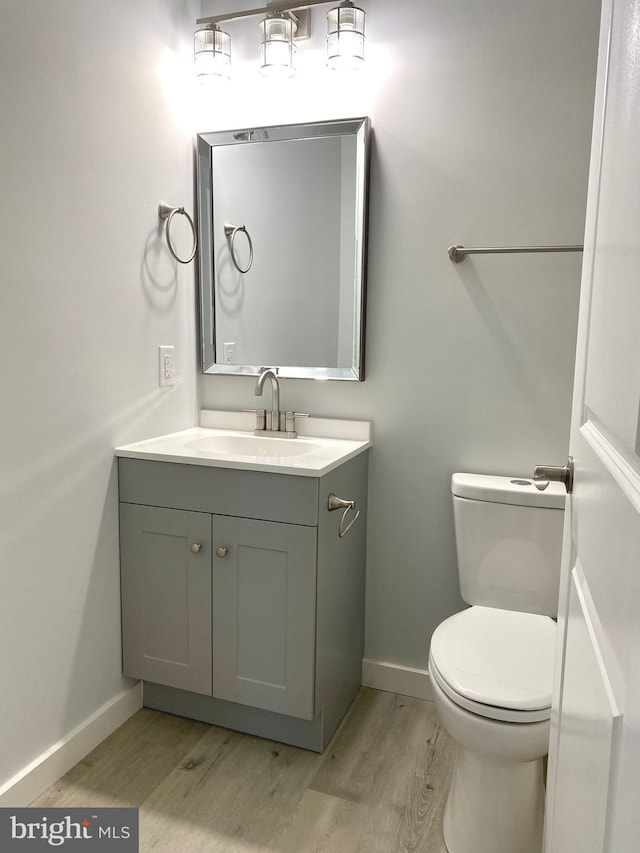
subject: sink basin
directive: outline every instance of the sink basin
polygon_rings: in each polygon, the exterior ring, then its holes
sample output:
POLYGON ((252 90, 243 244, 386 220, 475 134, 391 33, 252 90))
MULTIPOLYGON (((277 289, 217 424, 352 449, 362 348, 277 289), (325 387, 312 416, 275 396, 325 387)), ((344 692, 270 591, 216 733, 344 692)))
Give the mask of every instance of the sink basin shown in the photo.
POLYGON ((317 444, 307 440, 245 435, 239 436, 220 435, 200 438, 187 442, 185 446, 193 450, 202 452, 233 456, 271 458, 295 457, 307 455, 319 449, 317 444))
MULTIPOLYGON (((335 435, 335 425, 327 419, 315 419, 314 426, 319 432, 292 439, 276 436, 256 435, 248 429, 247 421, 255 421, 244 413, 221 413, 212 413, 221 423, 221 427, 194 427, 116 448, 116 455, 123 458, 243 470, 258 471, 308 477, 320 477, 367 449, 371 445, 369 424, 365 422, 339 422, 350 437, 335 435)), ((304 427, 311 423, 311 418, 304 427)))

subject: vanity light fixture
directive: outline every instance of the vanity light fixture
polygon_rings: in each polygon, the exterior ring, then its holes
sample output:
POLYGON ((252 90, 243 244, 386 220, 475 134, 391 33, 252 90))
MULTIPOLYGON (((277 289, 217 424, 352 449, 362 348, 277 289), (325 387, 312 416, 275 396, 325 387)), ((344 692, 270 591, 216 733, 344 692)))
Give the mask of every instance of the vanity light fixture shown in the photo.
POLYGON ((231 40, 229 34, 221 30, 217 24, 206 24, 194 32, 194 65, 197 78, 213 78, 229 80, 231 69, 231 40))
POLYGON ((354 70, 361 67, 364 62, 365 24, 365 14, 363 10, 357 7, 349 0, 344 0, 340 5, 330 10, 327 15, 327 65, 336 70, 354 70))
MULTIPOLYGON (((308 24, 311 7, 327 4, 333 0, 281 0, 276 0, 275 4, 263 7, 197 19, 199 27, 194 33, 194 61, 197 77, 201 80, 230 78, 231 60, 230 35, 219 28, 220 23, 248 17, 264 16, 260 23, 260 71, 263 76, 274 77, 290 76, 294 73, 293 60, 296 48, 294 41, 309 37, 308 24)), ((365 12, 348 0, 342 0, 339 5, 331 9, 327 15, 327 50, 326 63, 331 69, 352 70, 361 67, 364 62, 364 36, 365 12)))
POLYGON ((276 77, 292 76, 294 72, 293 59, 296 48, 293 42, 296 25, 292 19, 279 12, 264 18, 260 23, 261 40, 260 49, 260 55, 261 61, 260 72, 263 76, 276 77))

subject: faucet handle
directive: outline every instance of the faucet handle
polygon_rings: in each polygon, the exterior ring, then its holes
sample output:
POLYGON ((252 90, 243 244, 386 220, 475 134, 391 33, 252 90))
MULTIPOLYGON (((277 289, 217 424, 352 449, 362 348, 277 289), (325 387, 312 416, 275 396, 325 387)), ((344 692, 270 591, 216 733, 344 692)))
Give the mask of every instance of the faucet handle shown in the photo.
POLYGON ((266 424, 266 410, 263 408, 259 408, 255 409, 242 409, 243 413, 254 413, 256 416, 255 431, 264 431, 266 424))
POLYGON ((296 433, 296 418, 305 417, 310 417, 309 413, 302 413, 290 411, 285 411, 285 431, 288 433, 293 433, 294 437, 296 433))

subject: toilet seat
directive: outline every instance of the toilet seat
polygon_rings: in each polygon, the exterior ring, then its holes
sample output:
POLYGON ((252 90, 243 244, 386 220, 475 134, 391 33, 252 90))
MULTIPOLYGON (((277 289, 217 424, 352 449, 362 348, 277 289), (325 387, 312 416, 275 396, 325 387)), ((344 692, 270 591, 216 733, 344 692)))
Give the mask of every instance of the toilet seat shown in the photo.
POLYGON ((550 717, 550 707, 532 711, 518 711, 473 701, 455 692, 442 676, 435 665, 430 655, 429 664, 429 671, 432 679, 452 702, 459 707, 476 715, 499 722, 520 723, 536 723, 548 721, 550 717))
POLYGON ((460 707, 478 715, 500 721, 527 723, 548 720, 550 715, 556 630, 556 623, 547 616, 476 606, 451 616, 438 626, 432 637, 429 666, 433 678, 447 696, 460 707))

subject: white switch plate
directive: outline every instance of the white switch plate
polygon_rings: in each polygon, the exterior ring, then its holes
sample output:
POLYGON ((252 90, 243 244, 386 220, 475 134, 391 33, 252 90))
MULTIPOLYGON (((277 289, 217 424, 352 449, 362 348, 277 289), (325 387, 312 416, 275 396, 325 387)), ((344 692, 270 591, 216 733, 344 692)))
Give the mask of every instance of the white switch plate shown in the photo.
POLYGON ((231 364, 235 363, 235 342, 225 342, 223 345, 223 360, 225 364, 231 364))
POLYGON ((159 346, 159 383, 160 387, 173 385, 175 381, 175 350, 173 345, 159 346))

